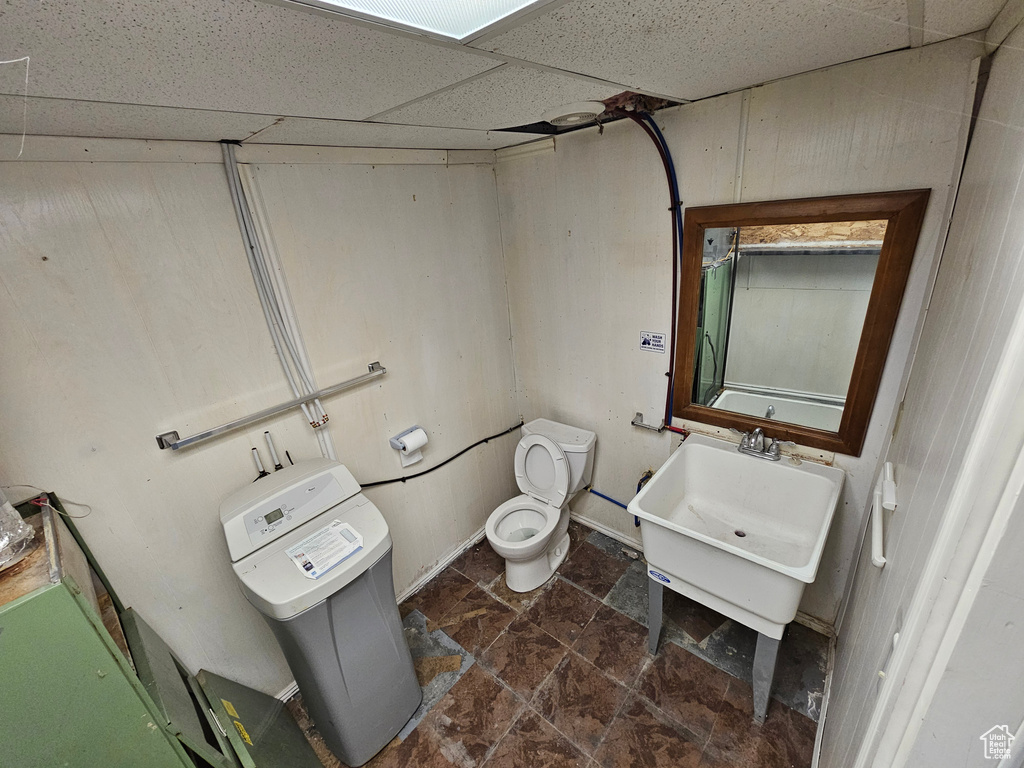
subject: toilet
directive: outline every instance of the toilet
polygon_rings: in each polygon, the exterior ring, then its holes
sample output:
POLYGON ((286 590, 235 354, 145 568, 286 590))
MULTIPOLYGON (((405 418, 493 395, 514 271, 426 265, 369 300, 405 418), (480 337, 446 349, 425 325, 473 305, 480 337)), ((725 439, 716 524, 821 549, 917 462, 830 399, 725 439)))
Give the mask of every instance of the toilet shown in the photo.
POLYGON ((566 557, 569 546, 568 526, 569 520, 568 500, 591 481, 596 434, 592 432, 545 419, 536 419, 524 425, 515 456, 515 476, 522 493, 501 505, 488 517, 486 535, 491 547, 506 560, 506 584, 513 592, 529 592, 547 581, 566 557))

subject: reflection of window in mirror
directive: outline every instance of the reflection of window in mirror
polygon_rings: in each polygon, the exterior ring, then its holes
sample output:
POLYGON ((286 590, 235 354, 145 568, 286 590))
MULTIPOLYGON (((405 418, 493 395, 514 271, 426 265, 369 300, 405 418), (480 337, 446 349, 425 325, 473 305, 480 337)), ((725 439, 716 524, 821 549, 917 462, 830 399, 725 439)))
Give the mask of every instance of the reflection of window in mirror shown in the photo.
POLYGON ((710 229, 705 231, 693 401, 714 408, 832 431, 838 431, 887 224, 885 220, 768 225, 710 229))
POLYGON ((929 193, 927 189, 909 191, 697 207, 685 209, 672 413, 675 417, 747 431, 759 426, 772 437, 858 456, 862 447, 914 253, 929 193))

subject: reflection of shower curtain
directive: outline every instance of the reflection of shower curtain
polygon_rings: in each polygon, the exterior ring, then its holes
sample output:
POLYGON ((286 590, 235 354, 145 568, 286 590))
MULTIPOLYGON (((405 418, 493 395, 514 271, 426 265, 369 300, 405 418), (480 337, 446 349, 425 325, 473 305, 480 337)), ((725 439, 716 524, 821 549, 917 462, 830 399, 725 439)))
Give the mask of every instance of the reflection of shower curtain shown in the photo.
POLYGON ((702 275, 700 303, 698 318, 697 341, 693 402, 705 405, 718 394, 724 382, 733 281, 734 261, 731 259, 720 264, 717 268, 705 270, 702 275))

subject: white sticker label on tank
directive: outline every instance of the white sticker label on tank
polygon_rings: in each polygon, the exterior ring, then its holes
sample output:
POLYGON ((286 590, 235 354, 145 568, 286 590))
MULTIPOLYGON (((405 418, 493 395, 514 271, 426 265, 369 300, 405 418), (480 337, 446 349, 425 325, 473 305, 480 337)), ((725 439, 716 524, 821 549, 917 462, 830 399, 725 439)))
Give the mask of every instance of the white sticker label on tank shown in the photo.
POLYGON ((350 524, 336 520, 286 550, 287 555, 307 578, 317 579, 362 549, 363 541, 362 537, 350 524))
POLYGON ((666 333, 640 331, 640 349, 647 351, 661 353, 666 353, 666 333))

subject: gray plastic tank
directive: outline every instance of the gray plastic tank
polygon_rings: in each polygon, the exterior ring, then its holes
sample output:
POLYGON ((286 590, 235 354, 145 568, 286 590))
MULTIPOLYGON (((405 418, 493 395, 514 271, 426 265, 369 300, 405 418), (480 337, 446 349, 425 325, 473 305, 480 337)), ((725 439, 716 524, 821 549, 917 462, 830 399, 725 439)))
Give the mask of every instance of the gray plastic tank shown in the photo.
POLYGON ((291 667, 307 708, 328 747, 346 764, 355 768, 367 762, 397 734, 418 707, 422 696, 397 609, 392 577, 392 549, 341 591, 291 619, 281 620, 264 615, 291 667))
POLYGON ((396 603, 392 574, 392 542, 386 521, 343 465, 322 458, 290 466, 230 495, 221 503, 221 518, 233 567, 245 596, 267 621, 284 653, 307 708, 327 746, 348 766, 360 767, 391 741, 414 713, 422 697, 396 603))

